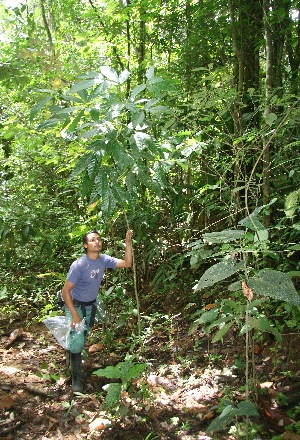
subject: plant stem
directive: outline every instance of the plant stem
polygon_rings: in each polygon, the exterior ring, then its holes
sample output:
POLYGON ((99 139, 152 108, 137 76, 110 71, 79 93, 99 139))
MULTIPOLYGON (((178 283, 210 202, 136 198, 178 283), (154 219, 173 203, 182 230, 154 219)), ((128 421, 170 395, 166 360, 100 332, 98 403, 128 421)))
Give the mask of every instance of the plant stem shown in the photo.
POLYGON ((245 325, 246 323, 246 366, 245 370, 246 381, 245 388, 246 400, 248 400, 249 394, 249 305, 250 305, 249 301, 247 301, 246 310, 245 325))
MULTIPOLYGON (((141 329, 140 310, 140 303, 138 294, 137 283, 136 267, 134 249, 131 242, 132 252, 132 262, 134 282, 134 290, 136 301, 137 315, 138 335, 139 340, 141 336, 141 329)), ((125 218, 128 230, 130 229, 128 219, 125 211, 125 218)))

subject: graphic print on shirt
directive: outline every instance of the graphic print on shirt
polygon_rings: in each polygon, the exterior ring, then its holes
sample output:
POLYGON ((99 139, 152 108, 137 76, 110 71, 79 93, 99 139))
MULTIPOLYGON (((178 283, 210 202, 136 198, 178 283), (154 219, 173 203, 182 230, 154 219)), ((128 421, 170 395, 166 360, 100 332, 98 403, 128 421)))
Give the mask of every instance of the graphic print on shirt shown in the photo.
POLYGON ((91 278, 96 278, 97 280, 99 272, 99 268, 97 269, 95 269, 91 270, 90 277, 91 278))

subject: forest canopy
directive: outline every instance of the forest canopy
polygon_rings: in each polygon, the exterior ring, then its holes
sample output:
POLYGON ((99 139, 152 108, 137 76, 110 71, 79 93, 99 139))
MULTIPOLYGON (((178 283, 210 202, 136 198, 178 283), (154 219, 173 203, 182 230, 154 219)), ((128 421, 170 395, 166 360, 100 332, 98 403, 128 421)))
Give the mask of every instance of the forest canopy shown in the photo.
MULTIPOLYGON (((240 280, 258 276, 263 269, 277 270, 287 275, 297 289, 299 276, 299 108, 300 16, 298 3, 288 0, 255 2, 241 1, 129 2, 21 0, 4 2, 0 5, 1 21, 1 105, 0 135, 1 155, 1 267, 2 297, 44 304, 47 309, 63 279, 69 262, 81 252, 80 238, 88 230, 96 226, 107 239, 107 251, 119 249, 127 226, 134 230, 137 290, 147 285, 150 293, 159 302, 178 290, 181 306, 198 299, 202 276, 208 265, 226 264, 228 253, 242 270, 240 280), (205 241, 205 234, 223 233, 228 230, 227 239, 205 241)), ((203 284, 211 285, 214 279, 228 284, 236 271, 232 267, 225 278, 214 275, 203 284)), ((293 291, 293 303, 298 304, 297 292, 293 291)), ((271 294, 267 287, 258 294, 271 294)))

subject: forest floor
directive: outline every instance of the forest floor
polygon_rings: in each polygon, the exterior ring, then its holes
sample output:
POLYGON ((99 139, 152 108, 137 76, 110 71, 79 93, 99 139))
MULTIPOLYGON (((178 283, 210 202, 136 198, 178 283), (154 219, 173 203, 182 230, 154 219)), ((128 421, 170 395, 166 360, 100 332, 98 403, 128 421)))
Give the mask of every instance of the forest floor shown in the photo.
POLYGON ((214 434, 207 432, 207 427, 218 414, 218 406, 226 397, 236 405, 245 399, 245 389, 244 338, 233 334, 220 344, 209 344, 205 334, 188 335, 189 324, 179 316, 173 316, 172 327, 162 322, 143 341, 141 362, 148 363, 148 369, 140 378, 131 380, 132 388, 122 393, 123 414, 107 411, 103 386, 112 380, 92 374, 95 370, 124 361, 126 353, 122 338, 106 347, 97 336, 101 333, 95 329, 88 356, 82 368, 86 375, 83 395, 73 396, 69 374, 65 364, 65 353, 42 323, 23 328, 19 322, 8 324, 0 340, 0 438, 22 440, 45 439, 164 440, 180 439, 186 440, 237 439, 235 429, 239 426, 239 438, 244 438, 243 431, 247 430, 249 439, 271 439, 276 437, 286 440, 300 440, 296 429, 300 417, 295 417, 295 407, 300 411, 299 402, 300 391, 299 358, 300 337, 291 334, 279 347, 273 340, 255 345, 256 370, 261 389, 258 404, 259 415, 250 419, 248 426, 242 418, 230 428, 214 434), (293 418, 288 415, 290 407, 294 408, 293 418), (294 427, 289 432, 285 428, 290 424, 294 427))

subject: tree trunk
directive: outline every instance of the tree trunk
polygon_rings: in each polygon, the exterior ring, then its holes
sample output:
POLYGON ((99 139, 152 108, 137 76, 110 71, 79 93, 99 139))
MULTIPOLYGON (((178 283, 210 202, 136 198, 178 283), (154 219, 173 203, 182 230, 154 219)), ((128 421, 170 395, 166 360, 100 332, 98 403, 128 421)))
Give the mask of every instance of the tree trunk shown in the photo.
POLYGON ((50 46, 51 51, 55 56, 55 47, 54 45, 52 36, 49 23, 48 22, 46 15, 46 11, 44 3, 44 0, 40 0, 40 4, 42 16, 43 21, 47 35, 49 44, 50 46))
MULTIPOLYGON (((259 55, 258 48, 261 37, 261 30, 262 12, 260 4, 258 0, 256 0, 250 3, 246 0, 239 2, 235 0, 229 0, 229 9, 232 37, 232 45, 236 61, 235 70, 236 97, 233 111, 234 133, 234 138, 239 138, 243 133, 245 127, 254 126, 258 125, 257 109, 258 105, 250 95, 248 89, 259 90, 259 55)), ((233 168, 234 188, 240 187, 247 174, 247 168, 243 162, 244 153, 240 154, 245 147, 242 143, 235 143, 232 148, 233 154, 233 168)), ((238 220, 238 213, 241 209, 241 199, 242 195, 240 191, 233 192, 233 203, 235 207, 235 219, 238 220)))
MULTIPOLYGON (((266 62, 265 85, 265 97, 264 120, 266 121, 268 116, 271 112, 271 97, 274 81, 274 56, 272 35, 272 31, 270 23, 270 4, 269 0, 263 0, 264 22, 264 27, 266 46, 266 62)), ((264 137, 263 142, 263 153, 262 157, 263 163, 263 187, 262 191, 263 197, 263 204, 265 205, 269 202, 270 192, 270 143, 268 138, 264 137)), ((266 214, 264 219, 266 228, 270 225, 270 215, 266 214)))
POLYGON ((290 25, 287 31, 286 45, 288 58, 291 71, 291 85, 290 89, 292 94, 296 97, 299 93, 299 78, 300 56, 300 12, 299 5, 297 8, 295 5, 294 9, 298 11, 298 15, 297 19, 294 30, 293 28, 294 23, 290 19, 290 25), (293 45, 293 40, 295 42, 293 45))
POLYGON ((144 12, 145 14, 144 10, 140 10, 140 14, 139 33, 139 38, 138 59, 138 79, 140 83, 142 83, 144 78, 144 74, 145 68, 144 64, 146 51, 146 24, 143 18, 144 12))

